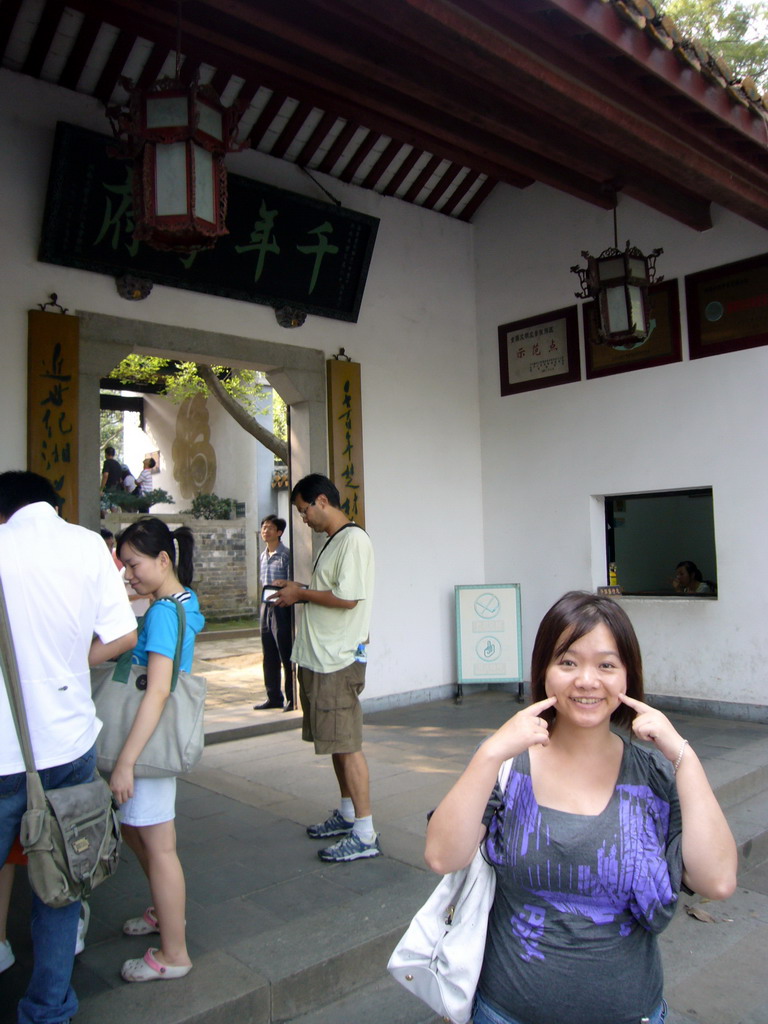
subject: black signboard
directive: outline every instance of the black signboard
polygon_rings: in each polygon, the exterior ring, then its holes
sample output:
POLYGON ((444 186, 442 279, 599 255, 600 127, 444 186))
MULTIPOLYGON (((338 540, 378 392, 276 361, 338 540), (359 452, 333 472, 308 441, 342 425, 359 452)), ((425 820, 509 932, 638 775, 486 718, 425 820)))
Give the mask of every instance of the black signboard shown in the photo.
POLYGON ((57 127, 39 257, 41 261, 93 271, 117 277, 127 273, 161 284, 273 306, 295 306, 310 313, 346 321, 357 321, 379 219, 236 175, 228 174, 228 233, 211 249, 188 255, 160 252, 132 238, 131 162, 113 157, 115 142, 107 136, 60 122, 57 127))

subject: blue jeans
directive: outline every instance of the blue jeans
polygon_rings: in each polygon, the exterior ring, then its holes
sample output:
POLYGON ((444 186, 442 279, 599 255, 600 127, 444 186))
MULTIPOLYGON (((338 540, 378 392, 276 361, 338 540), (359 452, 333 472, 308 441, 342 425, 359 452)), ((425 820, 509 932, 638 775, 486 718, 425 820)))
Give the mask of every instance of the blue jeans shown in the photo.
MULTIPOLYGON (((28 988, 18 1007, 18 1024, 63 1024, 77 1012, 78 1002, 71 983, 80 906, 79 901, 58 909, 48 907, 33 894, 31 929, 33 949, 33 968, 28 988)), ((0 864, 4 864, 15 837, 19 834, 21 819, 27 807, 26 774, 22 772, 0 777, 0 864)), ((93 780, 95 773, 96 755, 94 746, 86 754, 72 762, 39 771, 43 788, 49 790, 63 788, 93 780)))
MULTIPOLYGON (((478 994, 475 1001, 474 1014, 472 1020, 474 1024, 520 1024, 522 1023, 500 1013, 491 1007, 478 994)), ((663 999, 662 1002, 648 1019, 648 1024, 664 1024, 668 1008, 666 1003, 663 999)), ((638 1024, 640 1024, 641 1018, 638 1018, 638 1024)))

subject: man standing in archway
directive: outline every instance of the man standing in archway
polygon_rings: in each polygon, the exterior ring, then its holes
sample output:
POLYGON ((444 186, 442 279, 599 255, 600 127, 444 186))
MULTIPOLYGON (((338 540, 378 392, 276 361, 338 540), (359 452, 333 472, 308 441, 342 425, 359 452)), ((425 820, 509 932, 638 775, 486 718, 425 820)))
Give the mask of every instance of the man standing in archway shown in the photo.
POLYGON ((373 825, 370 801, 368 764, 362 750, 362 713, 359 696, 364 687, 374 579, 374 559, 371 541, 364 530, 349 520, 341 508, 338 488, 327 477, 312 473, 295 484, 290 499, 303 520, 315 533, 325 533, 329 538, 317 558, 308 588, 292 581, 278 581, 281 587, 276 603, 287 607, 298 602, 306 604, 292 652, 292 659, 298 666, 298 680, 303 713, 302 739, 314 743, 316 754, 331 754, 340 792, 340 805, 326 821, 307 827, 310 838, 341 838, 318 853, 321 861, 342 862, 379 856, 382 852, 373 825))
MULTIPOLYGON (((291 660, 292 638, 291 613, 288 608, 276 606, 274 601, 264 599, 262 591, 262 602, 260 612, 260 627, 263 658, 263 674, 267 697, 265 702, 254 706, 254 710, 281 708, 286 711, 294 711, 293 667, 291 660), (285 706, 281 684, 281 665, 283 670, 286 702, 285 706)), ((271 513, 261 521, 261 535, 265 545, 260 557, 260 575, 262 586, 269 587, 275 579, 285 579, 291 576, 289 549, 281 542, 287 521, 271 513)))

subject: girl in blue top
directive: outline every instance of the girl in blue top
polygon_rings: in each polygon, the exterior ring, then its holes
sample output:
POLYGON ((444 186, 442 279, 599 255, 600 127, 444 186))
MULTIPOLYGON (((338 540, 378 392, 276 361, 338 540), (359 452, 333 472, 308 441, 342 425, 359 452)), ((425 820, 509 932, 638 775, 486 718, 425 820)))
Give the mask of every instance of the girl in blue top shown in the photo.
POLYGON ((192 970, 185 939, 185 880, 176 849, 175 816, 176 777, 134 778, 134 764, 156 728, 171 691, 173 661, 178 635, 177 613, 168 598, 182 602, 187 619, 180 668, 189 672, 192 666, 195 636, 205 624, 196 595, 188 588, 193 576, 193 535, 187 526, 171 532, 165 523, 154 517, 138 520, 117 536, 117 552, 126 569, 126 579, 138 594, 152 599, 133 656, 134 663, 147 666, 147 689, 111 776, 109 784, 121 808, 123 837, 136 856, 149 881, 153 904, 141 917, 126 920, 123 931, 128 935, 160 934, 160 948, 150 948, 143 958, 127 960, 120 971, 124 980, 134 982, 180 978, 192 970))

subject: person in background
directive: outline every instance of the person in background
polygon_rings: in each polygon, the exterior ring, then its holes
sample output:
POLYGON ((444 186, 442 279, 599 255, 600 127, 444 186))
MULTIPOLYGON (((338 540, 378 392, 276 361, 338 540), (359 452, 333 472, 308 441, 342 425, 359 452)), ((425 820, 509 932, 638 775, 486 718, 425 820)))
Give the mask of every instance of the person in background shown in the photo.
POLYGON ((122 563, 117 556, 115 540, 113 533, 106 528, 102 528, 100 532, 109 549, 116 566, 119 571, 127 593, 134 614, 138 620, 146 613, 150 603, 150 599, 142 594, 137 593, 134 589, 125 579, 125 569, 122 563))
POLYGON ((138 494, 145 495, 153 490, 152 471, 156 466, 155 458, 149 457, 144 459, 142 470, 136 479, 136 484, 139 489, 138 494))
POLYGON ((137 485, 136 479, 130 470, 127 466, 123 466, 121 470, 122 490, 129 494, 135 494, 137 485))
MULTIPOLYGON (((29 727, 33 754, 45 791, 91 781, 96 775, 96 739, 100 726, 92 701, 89 667, 118 656, 136 644, 136 625, 122 582, 105 544, 97 533, 65 522, 57 514, 59 499, 50 481, 26 470, 0 473, 0 569, 29 727)), ((79 1005, 71 982, 81 905, 78 901, 61 908, 49 908, 33 894, 31 921, 33 967, 26 993, 19 1003, 18 1018, 22 1024, 59 1024, 73 1017, 79 1005)), ((27 807, 25 768, 5 687, 0 687, 0 864, 5 864, 27 807)))
POLYGON ((428 825, 425 858, 431 869, 444 874, 468 865, 479 845, 496 872, 496 887, 473 1017, 474 1024, 639 1024, 662 1024, 666 1015, 658 936, 672 919, 682 884, 710 899, 725 899, 736 890, 737 845, 696 754, 664 714, 644 703, 641 652, 631 623, 621 606, 606 597, 571 591, 544 615, 534 643, 531 672, 533 704, 517 713, 480 745, 462 776, 434 812, 428 825), (515 758, 504 793, 496 783, 501 764, 515 758), (616 728, 629 729, 646 747, 621 738, 616 728))
POLYGON ((122 467, 115 457, 115 448, 108 445, 105 449, 105 460, 102 467, 102 473, 100 489, 101 494, 108 490, 117 490, 121 488, 122 484, 122 467))
MULTIPOLYGON (((267 696, 266 702, 254 706, 254 710, 281 708, 285 711, 294 711, 293 674, 291 651, 293 641, 290 609, 264 599, 262 594, 260 621, 263 658, 263 673, 267 696), (283 670, 285 693, 285 707, 281 684, 281 665, 283 670)), ((260 578, 262 587, 273 584, 276 579, 291 579, 290 551, 281 541, 286 525, 285 520, 274 515, 268 515, 261 522, 261 535, 265 545, 260 557, 260 578)))
POLYGON ((321 861, 343 862, 382 855, 378 837, 374 829, 370 799, 368 765, 362 749, 362 713, 359 696, 364 687, 374 581, 374 554, 368 533, 349 520, 341 508, 339 492, 331 480, 319 474, 311 474, 298 482, 290 495, 293 505, 309 528, 328 537, 315 563, 308 589, 290 580, 278 581, 277 605, 288 607, 298 602, 305 604, 291 658, 298 666, 299 690, 303 713, 302 740, 313 742, 316 754, 331 754, 340 793, 340 806, 324 821, 306 828, 308 836, 318 839, 339 836, 338 841, 318 852, 321 861))
POLYGON ((713 582, 704 580, 701 571, 694 562, 687 560, 679 562, 676 567, 672 582, 673 587, 677 593, 689 595, 704 595, 713 594, 717 591, 713 582))
POLYGON ((117 536, 117 552, 126 569, 126 580, 138 594, 152 599, 133 652, 133 663, 147 666, 146 690, 108 782, 120 808, 123 838, 136 856, 148 880, 153 903, 141 916, 127 920, 122 929, 128 935, 160 934, 160 948, 149 948, 143 957, 125 961, 120 974, 127 983, 177 979, 186 976, 193 967, 186 947, 185 920, 185 879, 176 848, 175 813, 176 777, 134 778, 135 763, 159 723, 171 692, 174 656, 179 632, 179 622, 173 600, 183 604, 186 621, 180 668, 189 672, 192 667, 195 639, 205 622, 196 596, 192 590, 194 539, 190 528, 183 526, 172 532, 162 520, 150 517, 135 521, 117 536))
POLYGON ((109 550, 115 564, 120 572, 123 568, 122 564, 117 557, 115 546, 115 541, 114 534, 109 530, 105 528, 100 528, 100 534, 109 550))

